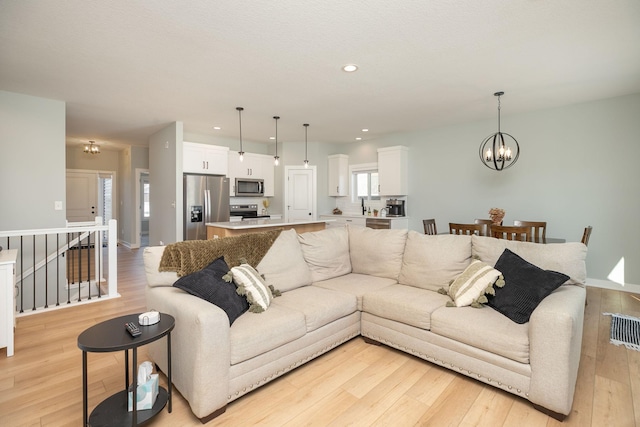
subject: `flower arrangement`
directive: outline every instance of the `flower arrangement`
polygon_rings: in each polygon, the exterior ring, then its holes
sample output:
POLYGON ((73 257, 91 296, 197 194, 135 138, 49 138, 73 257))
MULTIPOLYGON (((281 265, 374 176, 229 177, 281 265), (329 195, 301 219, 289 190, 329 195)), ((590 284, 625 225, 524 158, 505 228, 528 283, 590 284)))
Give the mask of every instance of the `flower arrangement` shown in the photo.
POLYGON ((505 210, 500 208, 491 208, 489 211, 489 215, 494 225, 500 225, 502 222, 505 215, 505 210))

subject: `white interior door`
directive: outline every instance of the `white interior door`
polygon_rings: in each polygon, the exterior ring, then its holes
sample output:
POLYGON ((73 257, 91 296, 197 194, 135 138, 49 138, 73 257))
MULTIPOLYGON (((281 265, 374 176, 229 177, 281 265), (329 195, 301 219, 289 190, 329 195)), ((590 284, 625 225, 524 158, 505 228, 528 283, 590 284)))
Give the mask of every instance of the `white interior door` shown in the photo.
POLYGON ((317 219, 316 204, 316 168, 314 166, 307 168, 287 167, 287 177, 285 193, 286 221, 307 220, 313 220, 317 219))
POLYGON ((95 172, 75 172, 67 171, 66 178, 66 194, 67 208, 66 213, 67 221, 72 222, 79 222, 94 221, 98 213, 98 174, 95 172))

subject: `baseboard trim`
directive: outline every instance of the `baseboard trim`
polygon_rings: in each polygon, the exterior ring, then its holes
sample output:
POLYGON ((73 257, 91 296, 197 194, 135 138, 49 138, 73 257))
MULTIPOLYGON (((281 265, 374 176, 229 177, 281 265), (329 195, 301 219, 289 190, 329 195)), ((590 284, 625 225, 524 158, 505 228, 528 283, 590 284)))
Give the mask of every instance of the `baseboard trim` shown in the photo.
POLYGON ((640 294, 640 285, 634 284, 629 284, 629 283, 622 285, 618 283, 608 280, 597 279, 587 278, 586 283, 587 286, 607 289, 616 290, 624 292, 635 293, 640 294))

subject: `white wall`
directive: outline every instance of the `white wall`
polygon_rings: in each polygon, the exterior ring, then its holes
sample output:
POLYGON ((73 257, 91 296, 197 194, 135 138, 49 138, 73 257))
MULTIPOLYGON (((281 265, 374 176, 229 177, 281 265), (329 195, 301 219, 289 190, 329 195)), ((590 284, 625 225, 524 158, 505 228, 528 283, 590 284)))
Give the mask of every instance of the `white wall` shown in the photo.
POLYGON ((175 122, 149 137, 149 171, 150 193, 150 208, 152 212, 152 217, 149 228, 149 245, 155 245, 172 243, 182 240, 183 215, 182 210, 182 156, 183 122, 175 122))
POLYGON ((633 95, 518 115, 508 115, 508 109, 502 109, 502 131, 512 134, 520 143, 521 155, 516 165, 502 172, 492 171, 481 164, 478 154, 479 142, 498 129, 495 120, 470 123, 414 133, 398 134, 372 141, 350 144, 340 151, 349 155, 350 164, 376 161, 376 148, 402 144, 410 148, 409 165, 410 182, 407 209, 411 230, 422 231, 422 218, 435 218, 439 230, 447 231, 449 222, 471 222, 476 218, 487 218, 490 207, 500 207, 506 210, 505 224, 517 220, 545 220, 548 224, 547 236, 564 238, 568 241, 579 241, 585 226, 590 225, 594 227, 589 246, 586 269, 590 278, 605 279, 621 258, 625 260, 625 283, 640 284, 640 229, 637 225, 640 201, 640 95, 633 95))
POLYGON ((64 227, 66 219, 65 150, 65 102, 0 91, 0 197, 1 203, 0 230, 15 230, 60 227, 64 227), (54 210, 54 201, 63 201, 63 210, 54 210))

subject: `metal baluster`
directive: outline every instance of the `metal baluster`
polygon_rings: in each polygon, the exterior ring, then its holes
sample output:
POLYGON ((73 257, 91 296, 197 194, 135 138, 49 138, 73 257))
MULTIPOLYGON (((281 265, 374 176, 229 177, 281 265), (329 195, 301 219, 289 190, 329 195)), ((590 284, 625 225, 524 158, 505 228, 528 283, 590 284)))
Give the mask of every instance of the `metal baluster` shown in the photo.
MULTIPOLYGON (((67 304, 70 304, 70 287, 71 283, 69 279, 73 276, 73 270, 72 266, 73 262, 73 258, 70 245, 70 237, 68 232, 67 234, 67 246, 66 244, 67 250, 66 252, 67 256, 67 274, 66 272, 67 280, 67 304)), ((73 239, 73 235, 71 232, 71 239, 73 239)))
POLYGON ((78 302, 81 302, 81 294, 82 272, 82 245, 81 232, 78 232, 78 267, 79 265, 78 272, 78 302))
POLYGON ((20 252, 21 270, 20 291, 20 313, 23 313, 23 299, 24 291, 23 293, 24 275, 24 266, 23 253, 24 255, 23 246, 23 236, 20 236, 20 252))
POLYGON ((91 232, 89 232, 87 237, 88 241, 87 249, 88 269, 87 275, 88 283, 88 299, 91 300, 91 232))
POLYGON ((32 311, 36 311, 36 248, 36 237, 34 233, 32 241, 32 254, 33 264, 32 262, 33 270, 33 302, 32 311))
POLYGON ((45 252, 44 256, 45 268, 45 302, 44 309, 48 308, 48 234, 45 234, 45 252))
POLYGON ((59 237, 59 233, 57 233, 56 236, 56 306, 60 306, 59 295, 60 297, 59 278, 60 274, 59 270, 60 268, 59 264, 60 256, 59 249, 60 251, 59 237))

